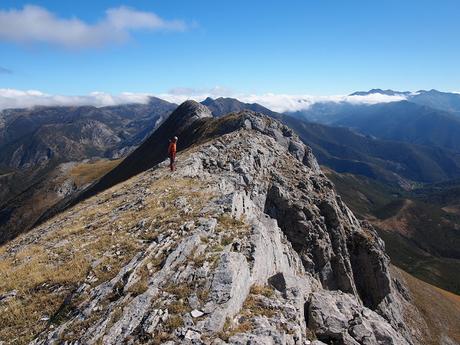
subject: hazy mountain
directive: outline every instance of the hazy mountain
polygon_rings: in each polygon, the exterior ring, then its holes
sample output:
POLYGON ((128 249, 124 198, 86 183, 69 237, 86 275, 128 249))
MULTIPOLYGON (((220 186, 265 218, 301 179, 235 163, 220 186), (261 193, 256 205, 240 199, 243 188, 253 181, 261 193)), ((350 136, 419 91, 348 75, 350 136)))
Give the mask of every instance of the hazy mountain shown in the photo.
POLYGON ((346 112, 341 114, 341 118, 334 121, 334 124, 354 128, 363 133, 368 134, 384 139, 402 141, 417 144, 442 147, 460 152, 460 119, 449 113, 424 106, 419 105, 406 101, 400 102, 385 103, 357 108, 352 113, 346 112))
POLYGON ((367 109, 370 105, 362 104, 354 104, 347 102, 318 102, 313 104, 306 109, 301 110, 293 112, 286 112, 286 115, 294 117, 311 122, 319 123, 329 125, 333 125, 344 117, 349 115, 356 111, 367 109))
POLYGON ((262 113, 269 116, 276 117, 278 114, 259 104, 255 103, 250 104, 241 102, 239 100, 232 98, 224 98, 222 97, 215 99, 208 97, 204 101, 200 102, 211 110, 212 115, 218 117, 233 112, 238 112, 244 110, 249 110, 262 113))
MULTIPOLYGON (((101 157, 114 158, 125 156, 135 148, 177 107, 173 104, 156 98, 151 98, 148 104, 131 104, 99 108, 87 106, 77 107, 39 107, 32 109, 11 109, 1 112, 0 131, 0 242, 28 229, 45 211, 59 201, 87 186, 77 184, 75 188, 70 188, 68 193, 61 193, 62 185, 73 185, 74 176, 69 177, 66 171, 82 171, 86 169, 71 169, 63 163, 70 162, 74 164, 89 159, 97 159, 101 157)), ((93 182, 109 164, 89 164, 88 169, 94 169, 94 173, 87 179, 87 183, 93 182)))
POLYGON ((296 131, 304 142, 311 146, 320 163, 330 167, 338 172, 346 172, 363 175, 381 181, 393 183, 409 188, 414 182, 430 183, 460 177, 460 155, 448 150, 439 148, 378 139, 355 132, 347 128, 329 126, 306 122, 293 117, 285 116, 281 120, 296 131))
POLYGON ((333 102, 317 103, 305 110, 286 114, 305 120, 329 125, 353 128, 362 133, 389 140, 402 141, 415 144, 441 147, 457 151, 460 151, 460 118, 451 113, 421 105, 408 101, 397 101, 399 102, 381 103, 372 105, 354 104, 345 102, 337 103, 333 102))
MULTIPOLYGON (((408 187, 414 182, 430 183, 460 177, 460 156, 451 150, 388 140, 377 139, 343 127, 329 126, 308 122, 296 116, 284 115, 269 110, 259 105, 246 104, 234 99, 225 99, 221 98, 213 100, 208 98, 206 102, 214 111, 216 116, 221 116, 223 112, 230 108, 236 111, 252 108, 281 121, 296 131, 304 142, 312 148, 320 163, 330 167, 339 172, 347 172, 364 175, 382 181, 394 183, 408 187)), ((363 113, 367 108, 371 113, 375 112, 374 107, 368 106, 364 108, 348 105, 347 109, 360 109, 363 113)), ((330 109, 341 105, 329 104, 330 109)))
POLYGON ((404 96, 409 101, 420 105, 424 105, 434 109, 437 109, 450 112, 460 116, 460 93, 442 92, 434 89, 430 90, 420 90, 416 92, 410 92, 406 91, 402 92, 398 91, 377 89, 373 89, 368 91, 361 91, 353 93, 350 95, 365 96, 375 94, 379 94, 391 96, 404 96))
POLYGON ((0 125, 0 165, 4 167, 19 168, 27 168, 51 159, 66 160, 84 159, 90 156, 104 156, 109 157, 118 155, 118 151, 124 148, 139 145, 177 105, 155 98, 151 98, 149 104, 133 104, 98 108, 90 106, 72 107, 39 107, 31 109, 9 109, 2 112, 2 121, 0 125))
POLYGON ((415 103, 450 112, 460 116, 460 93, 453 93, 441 92, 433 89, 433 90, 426 91, 422 90, 409 97, 409 100, 415 103))
POLYGON ((412 93, 408 91, 396 91, 389 89, 385 90, 379 89, 372 89, 368 91, 360 91, 352 93, 351 96, 365 96, 374 94, 378 94, 390 96, 408 96, 412 93))

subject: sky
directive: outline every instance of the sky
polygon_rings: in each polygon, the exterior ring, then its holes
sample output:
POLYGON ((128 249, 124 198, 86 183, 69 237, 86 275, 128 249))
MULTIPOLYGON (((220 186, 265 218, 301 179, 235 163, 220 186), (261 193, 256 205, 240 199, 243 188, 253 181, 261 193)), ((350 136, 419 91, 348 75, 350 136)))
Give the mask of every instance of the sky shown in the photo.
POLYGON ((437 89, 447 91, 460 91, 460 19, 460 3, 456 0, 385 0, 379 1, 359 0, 222 1, 196 0, 77 1, 17 1, 1 0, 0 5, 0 100, 8 98, 10 104, 22 106, 21 99, 47 99, 51 102, 65 101, 65 97, 83 102, 96 99, 103 104, 105 98, 115 103, 152 94, 172 99, 201 95, 254 97, 258 95, 266 97, 284 95, 336 96, 378 87, 402 90, 437 89))

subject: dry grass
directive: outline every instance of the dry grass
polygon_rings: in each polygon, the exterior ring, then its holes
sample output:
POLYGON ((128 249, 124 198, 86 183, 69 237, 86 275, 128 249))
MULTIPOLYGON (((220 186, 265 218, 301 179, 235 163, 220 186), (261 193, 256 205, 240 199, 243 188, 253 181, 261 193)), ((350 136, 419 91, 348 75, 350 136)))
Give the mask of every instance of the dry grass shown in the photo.
POLYGON ((202 255, 195 255, 193 258, 193 262, 195 267, 202 267, 203 265, 207 260, 207 258, 205 254, 200 254, 202 255))
POLYGON ((163 330, 156 334, 151 341, 151 343, 155 345, 159 345, 171 340, 175 339, 174 338, 173 332, 178 328, 183 326, 184 324, 183 319, 181 316, 177 315, 170 315, 166 321, 163 326, 163 330))
POLYGON ((163 331, 162 331, 157 334, 154 337, 151 341, 151 344, 156 345, 160 345, 165 343, 173 339, 173 335, 171 333, 163 331))
POLYGON ((218 337, 224 341, 228 341, 233 336, 239 333, 245 333, 250 332, 255 328, 253 318, 256 316, 262 316, 270 318, 276 315, 276 310, 270 308, 262 303, 260 296, 264 296, 268 298, 272 297, 274 293, 273 289, 269 286, 253 285, 248 296, 243 305, 239 318, 240 322, 238 324, 234 324, 228 317, 221 332, 219 332, 218 337))
POLYGON ((254 329, 254 325, 250 320, 246 320, 236 325, 233 325, 231 320, 228 317, 226 320, 222 331, 218 333, 218 337, 223 340, 227 341, 233 336, 240 333, 245 333, 249 332, 254 329))
POLYGON ((134 284, 129 287, 128 292, 135 296, 141 295, 143 293, 148 290, 148 284, 149 272, 146 266, 142 266, 138 272, 139 278, 134 284))
POLYGON ((199 300, 203 303, 205 303, 207 302, 209 298, 210 292, 208 289, 199 289, 198 293, 197 291, 197 296, 199 300))
POLYGON ((274 291, 272 287, 267 285, 253 285, 250 290, 250 294, 257 295, 262 295, 268 298, 269 298, 273 297, 274 293, 274 291))
MULTIPOLYGON (((37 238, 30 242, 25 234, 0 248, 0 294, 17 291, 17 296, 9 301, 0 304, 0 341, 11 343, 28 343, 34 336, 50 326, 50 321, 38 321, 45 316, 53 318, 62 306, 65 298, 84 282, 89 282, 93 287, 113 278, 131 259, 134 255, 143 249, 162 232, 170 232, 184 222, 195 218, 201 210, 204 203, 214 196, 205 189, 200 180, 188 178, 172 178, 169 174, 153 179, 152 184, 144 184, 146 178, 139 175, 75 206, 64 213, 50 220, 30 233, 37 238), (175 203, 179 196, 186 196, 189 206, 187 211, 178 208, 175 203), (135 194, 132 190, 136 183, 140 183, 150 190, 151 194, 135 194), (139 230, 138 224, 141 219, 147 219, 147 226, 139 230), (129 203, 137 206, 130 208, 124 207, 129 203), (140 204, 135 202, 141 200, 140 204)), ((100 176, 115 166, 117 161, 100 162, 80 165, 71 170, 70 174, 80 179, 78 183, 84 183, 100 176)), ((99 316, 94 312, 94 317, 71 325, 67 332, 77 339, 99 316)), ((131 287, 129 292, 134 295, 142 293, 147 289, 148 271, 142 271, 140 280, 131 287)), ((180 299, 189 294, 188 287, 184 286, 170 287, 170 291, 180 299)), ((166 256, 163 252, 150 261, 156 269, 160 268, 166 256)), ((81 303, 77 296, 70 304, 72 308, 77 307, 77 303, 81 303)), ((185 310, 185 306, 176 306, 177 311, 185 310)))
POLYGON ((179 301, 175 301, 168 306, 168 312, 173 315, 182 315, 191 311, 191 308, 187 305, 185 304, 183 300, 177 300, 179 301))
POLYGON ((239 219, 233 217, 229 214, 225 213, 219 216, 217 225, 216 230, 217 232, 221 233, 221 237, 220 242, 214 250, 217 251, 222 251, 224 247, 225 247, 232 243, 236 239, 242 238, 248 234, 250 227, 243 216, 239 219))
POLYGON ((100 160, 90 163, 82 163, 77 165, 70 170, 69 175, 79 187, 93 182, 107 173, 114 168, 123 160, 119 159, 117 160, 100 160))
POLYGON ((212 253, 216 253, 221 252, 226 248, 219 243, 217 243, 215 244, 209 248, 209 251, 212 253))
POLYGON ((28 293, 45 283, 61 285, 71 285, 80 282, 87 274, 89 267, 89 262, 82 253, 78 252, 74 253, 66 253, 67 257, 64 262, 62 257, 56 258, 52 253, 37 245, 33 245, 20 250, 17 254, 11 258, 6 258, 0 262, 0 292, 7 292, 13 290, 18 290, 21 296, 28 293))
POLYGON ((264 316, 269 318, 273 317, 276 313, 276 311, 266 306, 262 303, 260 299, 255 296, 250 294, 244 303, 243 307, 243 311, 247 313, 252 316, 264 316))
POLYGON ((207 244, 210 242, 209 238, 206 236, 201 236, 200 239, 202 243, 207 244))
POLYGON ((177 315, 173 315, 169 317, 168 318, 165 324, 165 328, 170 331, 172 331, 178 328, 183 326, 183 318, 177 315))
POLYGON ((220 244, 225 247, 226 246, 232 243, 234 238, 233 236, 225 235, 221 238, 220 244))
POLYGON ((426 339, 424 339, 424 344, 440 344, 442 336, 448 336, 456 342, 460 344, 460 296, 446 291, 424 282, 399 269, 393 268, 394 275, 401 275, 407 283, 416 306, 427 324, 428 330, 423 329, 426 339))
POLYGON ((237 230, 237 232, 241 231, 242 230, 247 230, 248 226, 244 219, 238 219, 231 216, 230 214, 225 213, 221 215, 220 215, 218 219, 218 228, 221 230, 237 230))
POLYGON ((55 296, 51 299, 48 293, 43 292, 41 293, 36 293, 32 296, 30 295, 23 298, 19 298, 8 301, 0 307, 0 322, 1 326, 0 333, 0 339, 12 344, 16 343, 19 344, 30 342, 36 333, 41 331, 47 327, 47 322, 39 320, 45 316, 51 316, 57 310, 64 300, 64 296, 55 296))
POLYGON ((189 296, 192 292, 192 291, 191 287, 184 283, 180 284, 172 284, 167 286, 162 290, 164 291, 174 295, 179 299, 183 299, 189 296))
MULTIPOLYGON (((126 198, 131 196, 130 189, 139 177, 129 180, 77 205, 62 215, 48 221, 35 231, 43 232, 33 243, 27 244, 26 234, 0 248, 0 295, 17 289, 18 295, 9 301, 0 305, 0 340, 19 344, 27 343, 50 324, 39 320, 43 317, 51 317, 56 314, 67 296, 90 277, 92 287, 113 278, 131 259, 134 255, 147 245, 141 240, 145 237, 153 238, 163 231, 169 231, 185 220, 194 218, 201 210, 202 204, 213 197, 194 179, 176 179, 171 187, 171 177, 159 177, 149 187, 153 194, 144 197, 142 208, 124 209, 116 212, 117 218, 113 217, 113 211, 135 201, 126 198), (191 209, 185 213, 177 209, 174 203, 177 197, 185 194, 191 209), (137 225, 140 219, 150 219, 154 222, 151 228, 137 232, 137 225), (121 197, 113 197, 112 193, 120 193, 121 197)), ((77 337, 99 317, 96 313, 93 318, 75 324, 67 331, 77 337)), ((130 292, 135 295, 144 292, 147 286, 148 272, 142 272, 140 281, 132 286, 130 292)), ((190 288, 186 286, 177 286, 169 288, 172 293, 181 299, 190 294, 190 288)), ((158 269, 166 257, 162 254, 151 261, 154 267, 158 269)), ((84 173, 88 167, 73 172, 89 178, 93 177, 90 172, 84 173)), ((71 301, 70 305, 75 306, 76 301, 71 301)))
POLYGON ((96 268, 92 270, 90 256, 100 256, 115 243, 119 243, 120 236, 110 236, 113 241, 108 241, 106 236, 102 236, 85 247, 85 251, 75 250, 82 243, 76 241, 70 242, 75 248, 60 247, 56 248, 48 248, 37 245, 25 247, 13 256, 0 261, 0 294, 14 290, 18 291, 18 296, 5 306, 0 306, 0 324, 8 326, 0 328, 0 339, 8 339, 13 334, 19 333, 20 339, 19 343, 27 342, 36 334, 48 326, 46 322, 37 322, 43 317, 50 317, 56 313, 62 304, 65 296, 82 283, 91 272, 97 279, 93 284, 97 285, 115 276, 120 268, 126 264, 127 259, 131 257, 134 247, 127 246, 123 247, 124 252, 129 254, 127 258, 105 258, 96 268), (104 270, 105 267, 111 267, 111 270, 104 270))

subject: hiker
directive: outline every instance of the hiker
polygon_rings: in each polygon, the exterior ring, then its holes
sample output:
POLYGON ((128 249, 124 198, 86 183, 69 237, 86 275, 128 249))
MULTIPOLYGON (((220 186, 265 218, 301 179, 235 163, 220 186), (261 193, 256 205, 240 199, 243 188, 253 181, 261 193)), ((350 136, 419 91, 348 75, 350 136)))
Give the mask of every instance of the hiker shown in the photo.
POLYGON ((176 144, 178 139, 175 135, 170 141, 168 149, 168 154, 170 161, 170 170, 173 171, 175 170, 175 166, 176 150, 176 144))

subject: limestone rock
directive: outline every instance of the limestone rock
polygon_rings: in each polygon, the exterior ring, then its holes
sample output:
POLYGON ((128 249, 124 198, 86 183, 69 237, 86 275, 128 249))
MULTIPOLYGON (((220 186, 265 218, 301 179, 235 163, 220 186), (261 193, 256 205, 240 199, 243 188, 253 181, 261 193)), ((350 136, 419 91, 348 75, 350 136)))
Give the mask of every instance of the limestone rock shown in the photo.
MULTIPOLYGON (((80 344, 134 344, 161 339, 162 343, 219 344, 414 344, 403 322, 404 297, 394 288, 382 242, 370 226, 360 223, 336 194, 330 181, 324 176, 311 152, 290 129, 271 119, 250 111, 218 119, 217 134, 178 154, 177 170, 172 174, 161 164, 89 199, 35 229, 20 245, 40 246, 43 237, 51 235, 92 214, 93 224, 80 241, 87 246, 108 231, 115 237, 130 236, 125 245, 107 249, 114 271, 110 279, 84 282, 85 286, 70 295, 73 313, 68 315, 53 329, 49 327, 35 337, 34 344, 58 344, 69 338, 80 344)), ((207 110, 189 101, 176 114, 192 113, 184 121, 200 122, 210 114, 207 110)))

